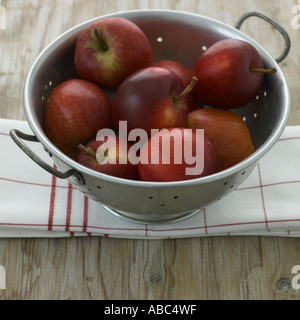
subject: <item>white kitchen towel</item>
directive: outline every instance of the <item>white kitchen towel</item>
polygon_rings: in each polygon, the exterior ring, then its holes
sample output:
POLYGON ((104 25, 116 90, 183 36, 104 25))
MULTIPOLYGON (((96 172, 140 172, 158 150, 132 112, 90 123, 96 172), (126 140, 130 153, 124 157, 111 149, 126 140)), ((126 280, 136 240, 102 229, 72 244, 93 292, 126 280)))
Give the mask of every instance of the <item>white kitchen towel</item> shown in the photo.
MULTIPOLYGON (((300 237, 300 126, 291 126, 286 128, 281 138, 267 155, 260 160, 254 171, 242 185, 225 198, 207 207, 197 214, 182 221, 155 225, 131 222, 112 215, 99 203, 87 198, 84 194, 73 188, 68 181, 54 177, 40 167, 34 162, 14 143, 9 134, 10 129, 18 129, 26 133, 32 134, 27 122, 23 121, 0 119, 0 237, 61 237, 84 236, 100 236, 120 238, 143 239, 160 239, 217 236, 254 235, 300 237)), ((40 143, 26 142, 32 150, 47 162, 51 164, 51 160, 40 143)))

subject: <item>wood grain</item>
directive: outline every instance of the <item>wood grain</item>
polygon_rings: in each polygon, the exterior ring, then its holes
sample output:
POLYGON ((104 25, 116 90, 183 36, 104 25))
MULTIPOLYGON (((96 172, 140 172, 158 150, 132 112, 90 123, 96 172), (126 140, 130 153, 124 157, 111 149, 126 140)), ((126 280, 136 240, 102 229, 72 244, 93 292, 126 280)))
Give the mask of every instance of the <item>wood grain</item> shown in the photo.
MULTIPOLYGON (((115 239, 97 237, 91 238, 45 239, 0 239, 0 264, 6 268, 6 289, 0 289, 0 300, 24 299, 108 299, 235 299, 248 300, 257 299, 300 300, 300 290, 282 286, 278 280, 283 279, 293 279, 292 266, 300 264, 300 241, 294 238, 264 237, 221 237, 169 240, 147 240, 115 239)), ((138 9, 156 8, 186 11, 208 16, 233 26, 244 12, 256 10, 269 15, 287 30, 292 40, 292 48, 288 58, 280 65, 290 85, 292 108, 289 125, 300 125, 300 92, 299 88, 300 60, 300 30, 292 28, 292 9, 298 0, 259 1, 255 0, 176 0, 172 1, 162 0, 115 0, 111 1, 69 0, 58 1, 48 0, 2 0, 1 5, 6 9, 6 30, 0 30, 0 112, 1 118, 25 119, 22 107, 22 92, 24 80, 31 65, 42 49, 63 32, 79 23, 97 16, 118 11, 138 9)), ((283 50, 283 40, 277 32, 263 22, 253 18, 243 25, 242 30, 260 43, 276 58, 283 50)))

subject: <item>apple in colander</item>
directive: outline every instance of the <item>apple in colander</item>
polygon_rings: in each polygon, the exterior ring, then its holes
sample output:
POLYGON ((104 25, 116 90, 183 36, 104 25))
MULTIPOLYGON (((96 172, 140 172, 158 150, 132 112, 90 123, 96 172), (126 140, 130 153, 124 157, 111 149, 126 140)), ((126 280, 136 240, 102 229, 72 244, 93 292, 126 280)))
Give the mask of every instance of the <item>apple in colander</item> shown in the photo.
POLYGON ((216 172, 217 168, 217 160, 214 148, 208 139, 204 135, 202 130, 183 128, 171 128, 164 129, 152 136, 142 148, 140 154, 140 161, 138 165, 139 174, 142 181, 165 182, 189 180, 207 176, 216 172))
POLYGON ((263 61, 258 51, 249 43, 245 41, 237 39, 225 39, 215 43, 199 56, 192 70, 192 74, 199 79, 193 91, 194 94, 206 105, 232 109, 243 107, 255 99, 263 85, 264 75, 268 73, 276 73, 276 68, 264 69, 263 61))
POLYGON ((216 152, 218 165, 218 172, 229 168, 244 160, 254 153, 255 150, 248 127, 241 117, 230 110, 215 108, 203 108, 189 113, 188 118, 187 127, 195 129, 204 129, 205 135, 213 145, 216 152))
POLYGON ((81 78, 91 81, 106 88, 115 88, 127 77, 132 73, 144 67, 149 67, 152 63, 152 48, 144 32, 134 23, 126 19, 119 17, 109 17, 100 19, 91 24, 82 31, 76 43, 74 59, 76 69, 81 78))
POLYGON ((186 87, 181 78, 176 74, 164 68, 158 67, 149 67, 140 70, 130 75, 117 89, 112 100, 112 120, 115 127, 119 132, 120 121, 126 121, 128 130, 141 129, 145 131, 150 139, 153 130, 159 130, 172 127, 185 127, 189 110, 188 105, 188 96, 197 80, 196 78, 190 78, 190 85, 186 87))
POLYGON ((138 180, 138 168, 137 163, 130 160, 135 157, 134 150, 131 145, 125 138, 112 134, 110 135, 102 136, 102 139, 96 138, 92 139, 83 145, 81 143, 78 147, 79 151, 75 158, 77 162, 89 168, 99 172, 120 178, 135 180, 138 180))
MULTIPOLYGON (((174 60, 167 59, 165 60, 160 60, 153 64, 153 67, 159 67, 164 68, 178 75, 182 80, 185 86, 187 87, 190 83, 193 76, 191 70, 190 70, 183 64, 179 62, 174 60)), ((187 96, 188 102, 188 107, 189 111, 191 111, 204 107, 203 103, 199 101, 200 100, 195 97, 192 90, 191 93, 187 96)))
POLYGON ((93 83, 82 79, 70 79, 60 84, 53 89, 47 101, 44 120, 45 132, 47 136, 54 145, 69 157, 74 158, 77 151, 77 147, 80 143, 84 143, 95 137, 98 131, 104 128, 109 128, 111 125, 111 102, 106 92, 93 83))

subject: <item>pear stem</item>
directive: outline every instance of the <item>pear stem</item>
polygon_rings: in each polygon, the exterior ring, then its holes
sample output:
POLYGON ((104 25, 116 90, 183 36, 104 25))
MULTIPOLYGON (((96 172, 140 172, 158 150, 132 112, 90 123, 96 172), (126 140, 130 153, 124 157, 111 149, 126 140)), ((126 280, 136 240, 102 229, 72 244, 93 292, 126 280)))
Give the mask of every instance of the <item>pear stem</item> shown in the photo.
POLYGON ((90 148, 89 147, 87 148, 81 144, 79 144, 78 147, 78 149, 83 151, 89 155, 93 157, 94 160, 97 160, 96 155, 96 153, 90 148))
POLYGON ((100 35, 99 33, 97 29, 98 28, 94 28, 94 32, 97 39, 99 43, 102 50, 104 51, 108 51, 109 48, 108 47, 104 41, 101 33, 100 35))
POLYGON ((276 68, 267 69, 251 68, 250 67, 250 71, 253 72, 261 72, 267 74, 274 74, 278 71, 277 70, 276 68))
POLYGON ((191 82, 185 89, 182 93, 177 96, 178 97, 173 98, 173 102, 177 102, 179 100, 184 97, 192 91, 194 87, 198 80, 197 77, 193 76, 191 82))

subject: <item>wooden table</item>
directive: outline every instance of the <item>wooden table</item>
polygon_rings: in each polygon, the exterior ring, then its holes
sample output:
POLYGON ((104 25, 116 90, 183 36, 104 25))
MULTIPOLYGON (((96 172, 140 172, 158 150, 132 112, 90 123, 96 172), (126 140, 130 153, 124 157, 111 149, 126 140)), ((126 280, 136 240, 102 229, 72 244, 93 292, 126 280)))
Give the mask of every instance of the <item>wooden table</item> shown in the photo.
MULTIPOLYGON (((98 237, 50 239, 0 239, 0 264, 6 267, 6 290, 0 290, 0 299, 174 299, 300 299, 300 291, 292 288, 289 281, 295 276, 291 273, 293 265, 300 265, 300 240, 296 238, 248 236, 244 237, 209 237, 190 239, 162 240, 127 240, 98 237)), ((111 1, 75 0, 54 1, 50 0, 1 0, 6 12, 6 29, 0 31, 0 114, 2 118, 25 119, 22 107, 22 86, 29 68, 41 50, 64 31, 79 23, 96 16, 123 10, 155 8, 181 10, 201 14, 233 25, 244 12, 256 10, 269 15, 283 26, 289 32, 292 42, 292 49, 288 57, 281 65, 290 85, 292 100, 292 113, 288 125, 300 125, 300 92, 299 88, 300 60, 300 31, 297 27, 300 23, 300 19, 291 11, 298 1, 294 0, 263 1, 217 0, 176 0, 172 1, 116 0, 111 1)), ((245 23, 242 30, 258 41, 276 58, 283 50, 283 41, 280 35, 266 23, 253 18, 245 23)))

